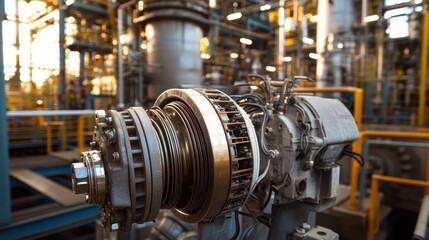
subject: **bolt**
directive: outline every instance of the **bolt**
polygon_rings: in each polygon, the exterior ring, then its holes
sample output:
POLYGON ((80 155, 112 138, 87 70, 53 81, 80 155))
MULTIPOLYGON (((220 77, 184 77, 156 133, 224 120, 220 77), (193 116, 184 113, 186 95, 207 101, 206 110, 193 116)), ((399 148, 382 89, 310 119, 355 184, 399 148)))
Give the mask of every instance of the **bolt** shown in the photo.
POLYGON ((269 127, 267 127, 266 130, 265 134, 268 135, 269 135, 273 132, 273 128, 269 127))
POLYGON ((97 145, 98 145, 96 141, 92 141, 91 143, 90 141, 90 149, 93 150, 97 149, 97 145))
POLYGON ((109 130, 105 132, 105 135, 110 142, 114 143, 115 141, 115 134, 114 130, 109 130))
POLYGON ((97 110, 95 111, 96 123, 105 122, 106 120, 106 112, 103 110, 97 110))
POLYGON ((113 160, 116 162, 120 161, 120 156, 118 152, 115 152, 111 155, 113 155, 113 160))
POLYGON ((306 232, 310 230, 311 229, 311 225, 307 223, 303 223, 301 227, 305 230, 306 230, 306 232))
POLYGON ((76 194, 80 194, 87 193, 88 191, 88 172, 87 168, 84 163, 80 162, 78 163, 73 163, 71 169, 72 188, 74 193, 76 194))
POLYGON ((113 223, 111 226, 111 230, 114 231, 119 229, 119 224, 117 223, 113 223))
POLYGON ((298 227, 299 228, 295 228, 295 232, 298 234, 303 235, 306 233, 305 229, 298 227))
POLYGON ((107 117, 106 120, 106 124, 110 125, 113 124, 113 120, 112 117, 107 117))

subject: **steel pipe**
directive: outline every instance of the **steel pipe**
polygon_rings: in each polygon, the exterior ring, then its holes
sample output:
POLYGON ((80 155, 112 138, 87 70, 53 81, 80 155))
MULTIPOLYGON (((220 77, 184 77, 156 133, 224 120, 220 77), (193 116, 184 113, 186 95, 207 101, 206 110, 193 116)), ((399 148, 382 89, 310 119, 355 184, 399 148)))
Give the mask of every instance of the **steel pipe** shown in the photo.
POLYGON ((8 111, 7 114, 7 118, 18 117, 37 117, 41 116, 45 117, 56 116, 75 116, 86 115, 90 115, 94 114, 95 110, 45 110, 41 111, 8 111))
POLYGON ((425 196, 422 203, 416 225, 414 231, 412 240, 422 240, 426 239, 426 234, 428 226, 429 210, 429 196, 425 196))

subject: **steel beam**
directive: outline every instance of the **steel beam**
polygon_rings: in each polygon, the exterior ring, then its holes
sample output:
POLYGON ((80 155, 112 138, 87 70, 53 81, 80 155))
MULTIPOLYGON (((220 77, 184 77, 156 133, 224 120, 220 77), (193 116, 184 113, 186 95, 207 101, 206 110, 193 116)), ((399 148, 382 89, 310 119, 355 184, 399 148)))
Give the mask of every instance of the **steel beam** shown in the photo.
POLYGON ((65 96, 64 98, 65 92, 66 75, 65 70, 65 46, 64 48, 65 41, 65 20, 64 5, 64 1, 60 0, 59 3, 59 57, 60 59, 59 64, 59 68, 60 72, 58 80, 58 103, 59 109, 64 109, 65 105, 64 106, 65 96))
POLYGON ((95 110, 44 110, 42 111, 9 111, 7 112, 7 116, 8 118, 15 117, 29 117, 42 116, 46 117, 51 116, 72 116, 89 115, 93 115, 95 112, 95 110))
POLYGON ((0 239, 19 239, 42 234, 51 234, 73 228, 93 222, 99 217, 99 210, 98 206, 90 205, 83 205, 58 211, 39 216, 21 221, 12 223, 8 225, 0 227, 0 239))
MULTIPOLYGON (((11 211, 10 188, 9 170, 8 139, 7 127, 6 110, 6 100, 5 83, 3 67, 3 46, 0 42, 0 192, 2 192, 2 196, 0 198, 0 225, 7 223, 11 221, 11 211)), ((0 19, 4 19, 4 0, 0 0, 0 19)), ((2 28, 0 28, 0 40, 3 39, 2 28)))

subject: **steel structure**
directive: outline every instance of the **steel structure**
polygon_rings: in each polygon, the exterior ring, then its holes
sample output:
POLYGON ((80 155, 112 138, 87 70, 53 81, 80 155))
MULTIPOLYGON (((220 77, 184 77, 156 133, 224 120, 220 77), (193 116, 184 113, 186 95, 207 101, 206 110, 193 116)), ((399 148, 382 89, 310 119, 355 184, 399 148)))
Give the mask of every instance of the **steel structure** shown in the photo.
MULTIPOLYGON (((11 221, 11 212, 9 172, 9 157, 8 140, 6 112, 6 99, 5 82, 3 68, 3 44, 0 44, 0 172, 0 189, 3 193, 3 195, 0 199, 0 225, 7 223, 11 221)), ((4 1, 2 0, 0 3, 0 19, 4 19, 4 1)), ((0 28, 0 39, 3 39, 3 28, 0 28)))
POLYGON ((208 6, 205 1, 195 0, 183 2, 171 1, 166 0, 164 1, 145 1, 141 17, 134 18, 134 22, 142 25, 146 33, 147 43, 147 73, 150 78, 147 83, 147 91, 149 99, 154 99, 166 89, 178 87, 181 85, 185 85, 199 86, 202 82, 202 61, 200 57, 200 40, 203 36, 204 29, 208 27, 208 6))

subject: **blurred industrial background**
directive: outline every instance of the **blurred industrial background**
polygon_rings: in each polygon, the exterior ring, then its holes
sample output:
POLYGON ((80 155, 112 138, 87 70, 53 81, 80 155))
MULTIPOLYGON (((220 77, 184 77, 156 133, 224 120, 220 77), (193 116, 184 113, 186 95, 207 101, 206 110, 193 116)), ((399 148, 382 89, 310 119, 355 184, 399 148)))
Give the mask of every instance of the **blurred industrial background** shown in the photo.
MULTIPOLYGON (((148 238, 175 239, 183 232, 192 232, 195 226, 182 223, 172 215, 162 221, 134 224, 130 232, 117 231, 106 233, 101 223, 98 205, 85 205, 85 196, 73 194, 69 164, 80 161, 80 153, 88 149, 93 135, 95 109, 123 109, 136 106, 150 107, 162 92, 171 88, 216 88, 228 94, 239 94, 241 89, 233 86, 248 84, 248 74, 259 74, 274 82, 293 76, 305 76, 296 91, 339 99, 354 115, 360 135, 352 148, 366 160, 364 168, 351 161, 341 161, 340 191, 334 207, 317 213, 317 224, 339 233, 340 239, 411 239, 416 226, 422 228, 419 214, 427 219, 429 208, 423 199, 429 192, 429 82, 428 78, 429 4, 427 0, 208 0, 175 1, 160 0, 0 0, 0 40, 0 130, 0 239, 144 239, 148 238), (150 232, 154 225, 159 230, 150 232)), ((267 239, 264 221, 258 218, 256 225, 239 239, 267 239)), ((180 239, 196 239, 191 234, 180 239)), ((424 222, 424 234, 428 225, 424 222)))

